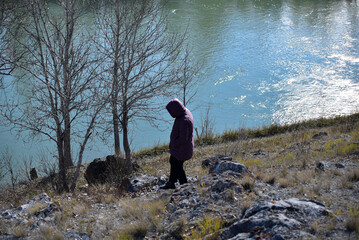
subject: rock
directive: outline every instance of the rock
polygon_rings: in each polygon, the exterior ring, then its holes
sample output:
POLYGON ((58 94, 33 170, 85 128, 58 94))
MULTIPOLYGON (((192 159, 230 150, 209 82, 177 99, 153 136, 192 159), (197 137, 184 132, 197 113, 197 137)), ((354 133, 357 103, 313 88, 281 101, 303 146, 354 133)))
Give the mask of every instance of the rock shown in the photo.
POLYGON ((319 171, 325 171, 325 163, 323 162, 318 162, 316 165, 316 169, 314 170, 319 171))
POLYGON ((96 158, 98 159, 95 159, 90 163, 85 172, 84 176, 88 183, 89 184, 101 183, 105 183, 107 175, 106 177, 107 164, 106 161, 100 158, 96 158))
POLYGON ((298 236, 304 236, 304 238, 311 238, 310 234, 304 231, 306 229, 310 229, 310 223, 322 216, 329 213, 323 204, 313 200, 292 198, 292 199, 276 201, 260 201, 248 209, 246 211, 241 219, 223 231, 222 235, 222 239, 290 239, 295 238, 298 236))
POLYGON ((65 238, 66 236, 66 239, 83 240, 90 240, 90 238, 87 234, 83 233, 73 232, 66 232, 64 235, 65 238))
POLYGON ((213 174, 209 174, 209 175, 203 177, 200 181, 201 182, 200 185, 204 187, 208 187, 210 191, 217 193, 221 193, 223 192, 227 189, 235 190, 237 193, 242 192, 243 189, 242 189, 241 185, 238 184, 227 178, 225 178, 220 175, 213 174))
POLYGON ((255 157, 264 157, 267 155, 265 153, 261 151, 256 151, 258 152, 254 152, 251 154, 255 157))
POLYGON ((30 179, 33 180, 37 179, 38 177, 37 172, 35 168, 32 168, 30 171, 30 179))
POLYGON ((209 172, 212 173, 216 173, 220 174, 225 172, 228 171, 232 171, 236 173, 242 174, 245 173, 249 173, 249 172, 246 166, 242 164, 236 163, 229 161, 224 161, 224 160, 218 162, 210 168, 209 172))
POLYGON ((318 133, 314 135, 313 135, 312 139, 317 139, 321 138, 325 136, 328 136, 328 133, 324 132, 320 132, 318 133))
POLYGON ((145 174, 138 174, 136 175, 132 175, 123 179, 120 186, 120 191, 123 192, 137 192, 143 190, 147 188, 152 188, 156 186, 160 185, 166 182, 165 180, 165 176, 157 177, 145 174))
POLYGON ((89 185, 92 184, 101 183, 101 184, 105 183, 108 179, 111 168, 118 167, 119 164, 124 161, 123 159, 117 156, 112 155, 108 155, 105 159, 101 158, 97 158, 92 161, 88 166, 85 172, 84 176, 87 181, 89 185))
POLYGON ((337 163, 322 161, 321 161, 317 163, 316 166, 315 170, 316 172, 320 171, 324 171, 329 169, 344 168, 346 167, 341 163, 337 163))
POLYGON ((338 168, 345 168, 345 166, 341 163, 335 163, 335 167, 338 168))
POLYGON ((218 154, 214 156, 209 158, 202 161, 202 167, 206 168, 211 166, 217 163, 220 159, 224 157, 223 155, 218 154))
POLYGON ((29 217, 29 210, 35 206, 38 205, 42 206, 42 208, 38 210, 39 211, 35 213, 31 213, 39 220, 41 220, 45 221, 49 219, 53 219, 53 213, 61 209, 60 204, 58 201, 54 202, 51 202, 49 196, 45 193, 43 193, 39 195, 28 201, 28 203, 22 205, 16 208, 11 208, 6 210, 0 211, 0 219, 4 219, 7 220, 12 221, 16 220, 21 222, 28 217, 29 217))

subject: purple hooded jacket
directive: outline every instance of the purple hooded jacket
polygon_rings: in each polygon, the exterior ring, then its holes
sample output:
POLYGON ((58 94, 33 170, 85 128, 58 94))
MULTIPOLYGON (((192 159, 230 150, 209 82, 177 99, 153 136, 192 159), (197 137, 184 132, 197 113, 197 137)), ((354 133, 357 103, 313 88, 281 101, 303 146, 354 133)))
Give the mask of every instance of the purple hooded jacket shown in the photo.
POLYGON ((175 118, 170 137, 170 154, 178 160, 183 161, 189 160, 193 155, 194 142, 193 137, 193 117, 191 113, 178 99, 174 98, 167 104, 166 108, 172 117, 175 118))

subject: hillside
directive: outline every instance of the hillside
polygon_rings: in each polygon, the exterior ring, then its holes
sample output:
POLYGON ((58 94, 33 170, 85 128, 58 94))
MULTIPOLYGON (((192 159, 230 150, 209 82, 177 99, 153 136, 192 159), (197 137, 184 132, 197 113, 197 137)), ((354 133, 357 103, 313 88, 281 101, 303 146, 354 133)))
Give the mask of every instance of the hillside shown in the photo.
POLYGON ((359 239, 359 123, 357 114, 348 117, 307 122, 295 125, 228 132, 220 136, 214 136, 209 140, 197 142, 193 159, 185 163, 185 170, 190 182, 173 190, 159 190, 158 186, 164 182, 169 172, 168 153, 155 153, 149 150, 136 155, 136 161, 139 166, 138 171, 128 178, 126 186, 117 184, 102 184, 89 187, 82 176, 75 192, 59 195, 52 190, 51 185, 40 179, 23 184, 15 191, 6 190, 1 194, 0 239, 11 239, 15 237, 22 239, 359 239))

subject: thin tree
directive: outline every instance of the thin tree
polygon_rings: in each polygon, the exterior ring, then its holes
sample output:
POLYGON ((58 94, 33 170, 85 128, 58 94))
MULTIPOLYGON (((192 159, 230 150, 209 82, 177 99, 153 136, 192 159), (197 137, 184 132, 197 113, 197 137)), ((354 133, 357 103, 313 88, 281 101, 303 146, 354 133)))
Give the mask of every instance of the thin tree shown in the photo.
POLYGON ((103 53, 109 61, 107 64, 110 83, 112 91, 111 100, 112 114, 115 142, 115 152, 119 154, 119 133, 117 124, 119 123, 121 128, 123 137, 122 141, 126 159, 126 163, 130 171, 132 170, 131 153, 129 138, 130 122, 140 118, 145 119, 151 122, 157 118, 160 107, 156 104, 160 96, 164 96, 174 89, 178 81, 177 77, 181 50, 184 42, 184 34, 170 33, 167 28, 167 20, 160 1, 148 0, 150 1, 113 1, 111 6, 103 11, 99 12, 99 26, 103 53))
MULTIPOLYGON (((77 140, 81 135, 80 159, 95 125, 97 117, 103 104, 98 96, 102 85, 97 73, 97 60, 91 50, 90 41, 86 41, 85 32, 81 30, 79 20, 83 13, 76 0, 65 0, 57 2, 61 7, 62 13, 52 13, 46 1, 36 0, 29 0, 27 6, 27 14, 19 23, 25 37, 17 39, 17 43, 26 56, 15 63, 18 73, 24 73, 18 77, 18 90, 26 84, 21 97, 16 104, 8 103, 2 115, 20 131, 30 130, 34 135, 41 134, 45 136, 56 144, 58 161, 61 183, 58 191, 69 190, 66 177, 66 169, 73 165, 71 153, 71 146, 72 136, 76 136, 77 140)), ((81 165, 82 158, 78 161, 81 165)))
POLYGON ((201 67, 200 67, 199 63, 192 60, 191 55, 191 49, 189 45, 186 45, 182 55, 183 55, 181 63, 182 65, 180 69, 181 69, 178 76, 178 82, 179 82, 178 86, 180 90, 180 96, 182 97, 182 101, 185 106, 192 102, 194 98, 198 91, 198 87, 199 81, 197 77, 199 71, 201 67))
MULTIPOLYGON (((14 9, 15 3, 11 1, 7 1, 5 0, 0 2, 0 75, 4 76, 5 75, 11 75, 11 73, 14 69, 14 64, 13 66, 12 62, 18 60, 21 56, 22 55, 17 55, 16 49, 9 46, 9 40, 10 42, 9 35, 7 29, 9 26, 12 20, 11 13, 14 9)), ((20 8, 19 4, 18 7, 20 8)))

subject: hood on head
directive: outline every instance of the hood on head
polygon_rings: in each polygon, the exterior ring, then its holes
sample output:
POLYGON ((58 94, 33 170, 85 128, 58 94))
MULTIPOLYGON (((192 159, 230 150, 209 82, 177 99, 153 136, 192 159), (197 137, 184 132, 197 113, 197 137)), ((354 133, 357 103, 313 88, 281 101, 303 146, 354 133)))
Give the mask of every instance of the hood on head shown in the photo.
POLYGON ((167 110, 173 118, 175 118, 180 117, 184 115, 186 110, 185 106, 176 98, 172 98, 174 99, 170 100, 166 107, 167 110))

